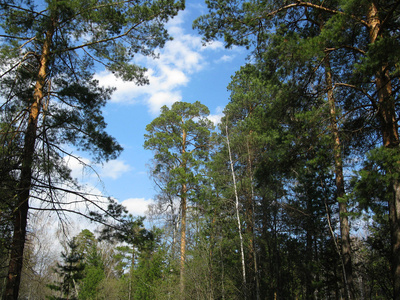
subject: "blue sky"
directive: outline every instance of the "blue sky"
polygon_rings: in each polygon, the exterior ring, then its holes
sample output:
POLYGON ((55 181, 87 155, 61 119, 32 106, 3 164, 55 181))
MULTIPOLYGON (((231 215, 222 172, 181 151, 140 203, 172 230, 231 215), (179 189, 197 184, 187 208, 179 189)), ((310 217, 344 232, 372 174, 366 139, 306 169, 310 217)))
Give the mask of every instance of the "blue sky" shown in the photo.
MULTIPOLYGON (((91 172, 86 171, 75 161, 70 161, 73 176, 85 184, 91 191, 111 196, 124 204, 133 214, 142 215, 156 194, 152 180, 149 175, 149 165, 153 156, 152 152, 143 149, 145 128, 159 113, 161 106, 169 105, 177 101, 193 102, 198 100, 210 109, 210 119, 217 122, 221 116, 223 109, 230 99, 227 89, 231 76, 244 64, 247 53, 244 48, 225 49, 221 42, 215 42, 204 47, 200 35, 192 27, 193 20, 208 11, 202 0, 189 0, 186 5, 186 9, 168 23, 167 27, 174 40, 167 42, 164 48, 159 50, 160 58, 155 60, 144 57, 138 57, 133 61, 147 68, 150 85, 138 87, 132 83, 119 81, 112 74, 100 69, 96 75, 102 85, 118 87, 111 100, 104 109, 104 116, 108 124, 107 132, 114 136, 123 147, 125 151, 117 159, 96 167, 101 181, 91 172)), ((89 157, 83 153, 79 153, 85 162, 89 162, 89 157)))

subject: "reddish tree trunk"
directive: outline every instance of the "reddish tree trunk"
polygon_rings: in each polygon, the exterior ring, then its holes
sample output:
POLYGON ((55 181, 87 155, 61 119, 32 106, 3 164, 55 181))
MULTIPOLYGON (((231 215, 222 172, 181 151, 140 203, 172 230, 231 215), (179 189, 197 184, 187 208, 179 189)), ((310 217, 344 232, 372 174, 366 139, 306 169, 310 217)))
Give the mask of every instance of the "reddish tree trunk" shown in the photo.
MULTIPOLYGON (((180 257, 180 288, 181 298, 184 299, 185 282, 184 281, 185 266, 186 248, 186 224, 187 202, 187 185, 182 183, 181 194, 181 230, 180 257)), ((183 155, 186 151, 186 142, 187 134, 185 130, 183 130, 182 135, 182 147, 181 151, 183 155)), ((182 163, 182 167, 186 168, 186 163, 184 160, 182 163)))
POLYGON ((17 208, 15 212, 14 231, 11 249, 9 267, 6 283, 6 287, 4 295, 4 300, 17 300, 18 298, 23 262, 23 257, 26 235, 26 230, 29 206, 29 201, 32 177, 32 168, 35 149, 37 127, 41 104, 44 94, 44 90, 46 78, 52 38, 54 30, 52 27, 46 34, 46 37, 43 45, 38 76, 34 91, 33 102, 30 108, 27 128, 25 132, 21 174, 18 189, 18 201, 17 208))
POLYGON ((180 290, 182 298, 184 298, 185 283, 184 282, 185 265, 186 247, 186 205, 187 207, 186 195, 185 197, 181 197, 181 214, 182 218, 181 221, 181 241, 180 246, 181 250, 180 259, 180 290))
MULTIPOLYGON (((380 122, 383 145, 387 148, 399 148, 399 139, 398 126, 396 116, 395 104, 392 93, 391 81, 387 65, 383 64, 376 74, 375 79, 376 88, 378 96, 378 117, 380 122)), ((393 196, 389 202, 389 220, 391 236, 391 249, 392 259, 391 266, 393 285, 393 299, 400 300, 400 184, 399 180, 395 180, 392 184, 392 192, 393 196)), ((368 19, 370 40, 371 44, 375 42, 382 34, 382 21, 379 17, 378 8, 374 2, 372 2, 369 11, 368 19)), ((392 172, 400 172, 400 166, 392 172)))

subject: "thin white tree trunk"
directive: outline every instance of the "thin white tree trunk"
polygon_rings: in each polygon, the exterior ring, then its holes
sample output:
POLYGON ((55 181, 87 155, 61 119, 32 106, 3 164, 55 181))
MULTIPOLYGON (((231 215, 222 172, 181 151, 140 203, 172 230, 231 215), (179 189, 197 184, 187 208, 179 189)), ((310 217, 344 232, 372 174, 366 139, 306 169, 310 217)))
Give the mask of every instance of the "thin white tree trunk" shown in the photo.
POLYGON ((243 282, 244 288, 244 297, 246 300, 247 296, 247 290, 245 264, 244 254, 243 239, 241 229, 241 225, 239 211, 239 203, 237 189, 236 181, 233 164, 230 146, 228 131, 228 127, 226 124, 226 137, 229 156, 230 164, 232 175, 234 187, 235 197, 235 205, 238 227, 240 242, 241 257, 242 267, 243 282))

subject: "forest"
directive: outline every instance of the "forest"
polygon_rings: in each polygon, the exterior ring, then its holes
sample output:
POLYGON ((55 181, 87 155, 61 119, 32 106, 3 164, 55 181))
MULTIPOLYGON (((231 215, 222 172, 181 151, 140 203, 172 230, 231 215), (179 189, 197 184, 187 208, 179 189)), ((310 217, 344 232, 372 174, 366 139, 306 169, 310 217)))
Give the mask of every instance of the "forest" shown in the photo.
POLYGON ((400 0, 206 0, 207 13, 194 20, 193 29, 201 34, 204 43, 221 40, 226 48, 243 47, 249 51, 249 58, 231 78, 228 103, 218 124, 211 123, 209 109, 199 101, 179 102, 161 108, 159 116, 146 126, 143 147, 154 155, 149 167, 157 197, 145 217, 132 216, 116 198, 87 193, 72 175, 65 157, 71 157, 87 165, 71 148, 88 153, 94 162, 104 162, 117 157, 124 148, 109 134, 102 110, 115 89, 101 86, 94 75, 100 66, 124 80, 147 85, 146 67, 132 63, 134 56, 158 57, 156 50, 172 38, 165 25, 185 8, 185 0, 0 0, 0 196, 0 294, 4 300, 31 299, 272 299, 400 299, 400 142, 398 125, 400 108, 400 0), (74 236, 68 235, 68 217, 73 213, 96 223, 94 229, 84 229, 74 236), (51 250, 51 234, 57 234, 58 248, 51 250), (58 228, 45 219, 49 213, 58 219, 58 228))

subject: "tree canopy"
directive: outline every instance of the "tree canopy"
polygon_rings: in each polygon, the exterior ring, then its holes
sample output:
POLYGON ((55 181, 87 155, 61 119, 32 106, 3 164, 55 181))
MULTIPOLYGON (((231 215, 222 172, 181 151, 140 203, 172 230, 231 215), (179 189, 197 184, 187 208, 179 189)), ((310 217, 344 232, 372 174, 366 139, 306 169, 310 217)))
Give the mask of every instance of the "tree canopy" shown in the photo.
MULTIPOLYGON (((138 84, 144 84, 148 82, 144 75, 145 68, 132 63, 133 56, 138 55, 155 56, 154 49, 163 45, 170 38, 164 27, 165 23, 184 7, 184 1, 51 1, 17 1, 1 1, 0 6, 1 15, 0 24, 2 29, 0 50, 2 75, 1 86, 4 93, 4 100, 1 107, 2 123, 4 119, 11 125, 6 132, 12 128, 21 136, 22 142, 20 158, 20 174, 17 179, 17 201, 9 273, 5 295, 5 299, 17 299, 25 238, 30 197, 35 197, 34 188, 45 190, 48 197, 36 197, 46 204, 45 209, 57 209, 63 211, 56 193, 65 191, 60 184, 71 179, 67 168, 63 162, 63 157, 70 154, 62 145, 72 145, 79 149, 92 153, 94 159, 99 161, 115 158, 123 148, 105 130, 106 124, 102 115, 101 109, 110 97, 114 88, 100 86, 93 77, 95 66, 102 66, 124 80, 134 81, 138 84)), ((89 200, 81 193, 81 201, 89 200)))
POLYGON ((0 206, 0 254, 0 276, 8 277, 3 299, 17 299, 21 285, 20 297, 60 299, 305 299, 400 299, 400 268, 399 91, 399 30, 400 2, 372 0, 270 1, 206 0, 207 12, 192 24, 203 35, 204 43, 221 39, 227 47, 247 47, 250 59, 233 74, 228 89, 230 96, 216 128, 209 119, 209 109, 199 101, 179 102, 161 108, 160 114, 147 125, 143 147, 154 154, 149 168, 156 194, 148 218, 133 216, 115 199, 102 200, 86 193, 71 176, 65 157, 73 156, 69 147, 91 153, 93 160, 99 162, 116 158, 123 148, 107 132, 102 110, 114 91, 114 87, 101 87, 93 72, 102 68, 125 80, 146 85, 145 68, 132 62, 136 55, 155 57, 156 50, 171 38, 163 26, 184 7, 184 1, 161 0, 145 1, 137 0, 67 1, 0 0, 0 51, 2 99, 0 113, 0 206), (61 217, 68 212, 78 213, 103 224, 93 232, 87 229, 62 243, 61 257, 46 260, 36 232, 29 230, 28 216, 37 210, 56 210, 61 217), (82 211, 71 210, 66 192, 76 195, 74 202, 85 207, 82 211))

